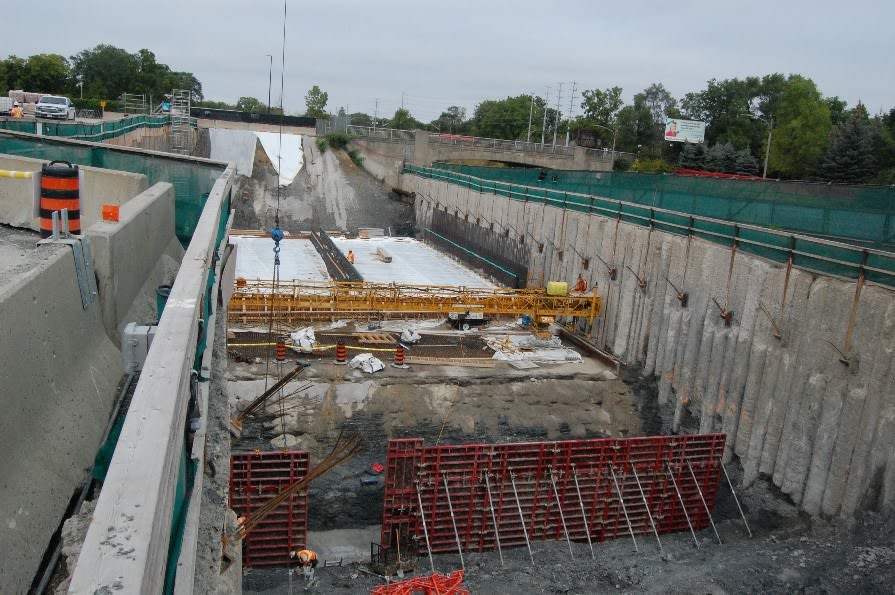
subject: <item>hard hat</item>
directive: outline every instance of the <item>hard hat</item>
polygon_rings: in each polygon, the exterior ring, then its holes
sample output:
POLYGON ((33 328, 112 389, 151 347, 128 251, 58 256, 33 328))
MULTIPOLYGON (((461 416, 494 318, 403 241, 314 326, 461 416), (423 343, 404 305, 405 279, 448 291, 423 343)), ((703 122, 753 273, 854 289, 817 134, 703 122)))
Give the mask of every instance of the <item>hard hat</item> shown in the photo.
POLYGON ((12 105, 17 106, 19 105, 19 102, 18 101, 14 101, 14 104, 12 105))
POLYGON ((305 552, 301 552, 299 555, 299 557, 300 561, 305 562, 307 562, 309 559, 309 555, 305 552))
POLYGON ((295 559, 296 556, 296 552, 294 551, 290 551, 289 554, 290 559, 295 559))

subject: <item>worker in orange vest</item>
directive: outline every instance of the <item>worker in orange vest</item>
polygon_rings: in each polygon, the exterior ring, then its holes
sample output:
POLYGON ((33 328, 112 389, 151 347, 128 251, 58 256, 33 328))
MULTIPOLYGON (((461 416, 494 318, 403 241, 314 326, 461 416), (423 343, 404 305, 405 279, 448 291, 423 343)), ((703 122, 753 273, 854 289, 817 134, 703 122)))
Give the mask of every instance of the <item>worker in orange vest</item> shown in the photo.
POLYGON ((306 579, 309 581, 313 580, 315 569, 318 563, 318 558, 316 552, 308 549, 304 549, 299 551, 294 550, 289 552, 289 556, 291 560, 296 560, 306 579))
POLYGON ((9 113, 12 118, 23 118, 24 114, 23 110, 18 101, 15 101, 13 107, 9 113))
POLYGON ((575 289, 577 292, 582 293, 586 292, 588 287, 588 283, 580 273, 576 282, 575 289))
POLYGON ((355 258, 354 254, 352 250, 349 250, 347 254, 347 259, 349 263, 353 265, 355 262, 355 258))

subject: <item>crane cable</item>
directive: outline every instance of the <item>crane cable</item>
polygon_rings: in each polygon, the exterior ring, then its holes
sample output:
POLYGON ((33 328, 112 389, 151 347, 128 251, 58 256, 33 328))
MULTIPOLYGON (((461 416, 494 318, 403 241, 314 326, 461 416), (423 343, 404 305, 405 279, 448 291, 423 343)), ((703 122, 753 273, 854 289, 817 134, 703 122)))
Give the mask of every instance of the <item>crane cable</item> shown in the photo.
MULTIPOLYGON (((267 383, 270 376, 270 349, 273 342, 274 306, 280 282, 280 254, 281 250, 280 243, 285 236, 280 226, 279 218, 280 202, 280 187, 279 178, 282 166, 283 106, 285 59, 286 23, 287 6, 284 0, 283 10, 283 28, 281 66, 280 113, 279 134, 279 141, 277 161, 276 210, 275 208, 274 226, 270 233, 271 238, 274 242, 273 252, 274 258, 270 314, 268 322, 268 347, 266 356, 265 385, 265 393, 268 387, 267 383)), ((285 406, 281 388, 279 402, 282 436, 286 434, 285 406)), ((278 381, 282 372, 282 362, 278 366, 278 381)))

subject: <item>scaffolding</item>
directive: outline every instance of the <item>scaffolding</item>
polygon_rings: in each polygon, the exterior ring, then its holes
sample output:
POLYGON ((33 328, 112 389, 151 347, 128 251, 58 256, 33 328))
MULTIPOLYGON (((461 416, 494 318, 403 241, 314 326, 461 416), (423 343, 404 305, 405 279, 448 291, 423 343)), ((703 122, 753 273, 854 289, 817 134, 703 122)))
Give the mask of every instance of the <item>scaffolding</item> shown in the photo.
POLYGON ((488 317, 529 315, 535 323, 558 317, 584 317, 591 323, 602 311, 603 301, 596 288, 586 293, 571 292, 563 295, 549 295, 545 289, 471 288, 462 286, 393 284, 365 282, 302 281, 282 282, 274 286, 273 281, 240 279, 229 304, 229 319, 231 323, 252 325, 273 320, 278 323, 292 324, 300 321, 351 318, 380 319, 385 316, 447 315, 474 311, 488 317))
POLYGON ((174 89, 172 93, 170 112, 171 122, 169 136, 170 150, 175 153, 183 155, 189 155, 192 149, 193 141, 191 114, 191 92, 187 90, 174 89))
POLYGON ((121 112, 128 114, 144 114, 148 113, 147 107, 146 96, 142 94, 137 94, 123 93, 120 98, 121 102, 121 112))

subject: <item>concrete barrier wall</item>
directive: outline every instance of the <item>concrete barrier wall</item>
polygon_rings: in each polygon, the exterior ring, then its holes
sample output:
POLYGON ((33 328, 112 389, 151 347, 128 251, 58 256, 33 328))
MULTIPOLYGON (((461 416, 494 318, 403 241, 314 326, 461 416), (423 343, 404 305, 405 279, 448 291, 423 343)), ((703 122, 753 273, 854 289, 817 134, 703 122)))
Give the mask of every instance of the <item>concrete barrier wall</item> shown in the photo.
MULTIPOLYGON (((205 332, 208 346, 213 345, 217 299, 205 302, 208 274, 219 280, 223 261, 218 239, 221 221, 229 202, 236 167, 230 166, 217 180, 207 200, 173 286, 134 394, 69 587, 69 593, 125 592, 158 593, 163 591, 172 533, 173 512, 177 498, 178 471, 184 454, 187 424, 195 422, 200 426, 189 454, 199 469, 204 469, 203 439, 207 421, 207 383, 210 373, 211 351, 205 351, 199 377, 199 410, 195 419, 187 420, 191 381, 202 313, 209 317, 209 327, 205 332)), ((204 474, 200 472, 195 475, 187 506, 188 529, 183 533, 184 543, 195 543, 198 529, 198 500, 201 496, 204 474)), ((191 592, 196 560, 194 551, 191 556, 183 556, 178 566, 177 583, 190 585, 177 592, 191 592)), ((211 295, 217 296, 217 286, 211 295)))
POLYGON ((46 548, 70 500, 90 470, 108 420, 122 371, 119 353, 105 333, 98 301, 83 309, 71 248, 65 245, 43 246, 36 251, 34 268, 15 283, 0 287, 0 453, 0 476, 3 480, 0 495, 3 529, 0 533, 0 584, 5 592, 26 592, 46 548))
POLYGON ((102 298, 103 321, 110 337, 117 346, 120 342, 120 332, 127 323, 154 324, 157 319, 155 292, 156 287, 163 284, 172 284, 184 252, 175 234, 175 207, 173 186, 168 183, 159 183, 121 205, 119 222, 99 222, 88 230, 92 249, 99 293, 102 298))
MULTIPOLYGON (((80 216, 82 231, 102 219, 102 204, 121 205, 147 188, 148 184, 145 175, 84 166, 78 166, 83 173, 80 190, 81 210, 80 216)), ((0 222, 14 226, 39 231, 39 219, 35 214, 34 206, 35 192, 39 190, 39 182, 35 180, 24 180, 8 178, 0 178, 0 222)), ((42 165, 49 162, 42 160, 4 155, 0 155, 0 169, 23 171, 40 172, 42 165)))
MULTIPOLYGON (((534 205, 413 176, 403 176, 401 187, 422 197, 434 197, 451 212, 488 213, 496 225, 510 224, 544 247, 530 250, 529 275, 534 286, 550 280, 573 281, 581 271, 591 284, 598 284, 606 303, 605 313, 587 333, 623 360, 659 377, 659 405, 674 416, 669 431, 728 432, 728 454, 741 458, 746 485, 764 473, 808 513, 847 516, 860 509, 881 509, 895 506, 895 367, 895 293, 889 288, 807 273, 701 240, 667 234, 605 218, 534 205), (683 307, 673 286, 688 294, 688 307, 683 307), (721 316, 722 311, 732 312, 730 327, 721 316), (610 280, 609 267, 617 269, 616 281, 610 280), (584 272, 584 257, 591 257, 584 272)), ((429 225, 432 203, 419 201, 417 212, 419 226, 429 225)))

